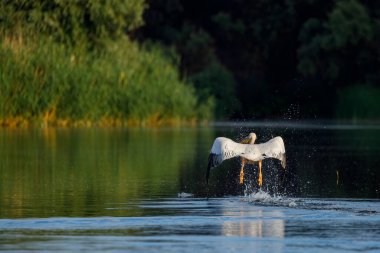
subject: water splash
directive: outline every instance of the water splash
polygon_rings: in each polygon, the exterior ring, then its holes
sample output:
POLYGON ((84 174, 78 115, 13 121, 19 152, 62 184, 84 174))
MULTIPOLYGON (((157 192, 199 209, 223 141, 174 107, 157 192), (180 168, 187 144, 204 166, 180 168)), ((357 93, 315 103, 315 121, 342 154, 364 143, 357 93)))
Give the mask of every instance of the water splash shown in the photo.
POLYGON ((179 198, 192 198, 194 195, 192 193, 180 192, 182 193, 178 193, 177 196, 179 198))
POLYGON ((298 205, 297 203, 298 199, 286 197, 286 196, 277 195, 273 195, 273 196, 266 192, 261 190, 258 190, 260 191, 250 193, 250 194, 244 196, 244 200, 248 202, 256 203, 266 205, 284 206, 289 207, 297 207, 298 205))

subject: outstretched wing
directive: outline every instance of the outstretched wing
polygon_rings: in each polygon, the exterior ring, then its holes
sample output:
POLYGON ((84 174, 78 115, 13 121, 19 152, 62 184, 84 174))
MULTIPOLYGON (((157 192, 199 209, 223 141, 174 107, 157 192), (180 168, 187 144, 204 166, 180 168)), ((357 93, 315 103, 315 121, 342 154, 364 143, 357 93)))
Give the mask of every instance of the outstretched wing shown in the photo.
POLYGON ((218 166, 219 165, 225 160, 238 156, 241 154, 240 150, 239 145, 243 145, 234 142, 231 140, 227 138, 221 137, 217 137, 219 138, 216 138, 211 149, 208 160, 208 164, 206 174, 206 182, 208 183, 209 176, 210 172, 211 169, 218 166))
POLYGON ((264 159, 267 158, 274 158, 280 160, 282 166, 285 170, 286 164, 286 159, 285 146, 282 138, 278 136, 272 139, 265 143, 259 144, 257 146, 264 159))

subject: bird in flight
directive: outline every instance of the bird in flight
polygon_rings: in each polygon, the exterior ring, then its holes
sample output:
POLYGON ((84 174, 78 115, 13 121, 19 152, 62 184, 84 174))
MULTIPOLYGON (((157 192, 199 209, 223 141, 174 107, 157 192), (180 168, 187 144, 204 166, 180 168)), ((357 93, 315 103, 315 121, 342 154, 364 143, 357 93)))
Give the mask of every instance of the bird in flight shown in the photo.
POLYGON ((208 183, 210 172, 210 170, 218 166, 225 160, 240 156, 241 160, 240 184, 243 184, 244 178, 244 168, 245 164, 253 164, 254 162, 258 162, 259 169, 258 182, 260 188, 262 185, 262 160, 269 158, 274 158, 280 160, 283 168, 285 169, 286 165, 286 161, 285 148, 283 140, 280 136, 271 139, 265 143, 255 144, 256 137, 256 133, 251 133, 239 143, 238 143, 228 138, 222 137, 218 137, 214 140, 208 160, 208 164, 206 174, 206 182, 208 183))

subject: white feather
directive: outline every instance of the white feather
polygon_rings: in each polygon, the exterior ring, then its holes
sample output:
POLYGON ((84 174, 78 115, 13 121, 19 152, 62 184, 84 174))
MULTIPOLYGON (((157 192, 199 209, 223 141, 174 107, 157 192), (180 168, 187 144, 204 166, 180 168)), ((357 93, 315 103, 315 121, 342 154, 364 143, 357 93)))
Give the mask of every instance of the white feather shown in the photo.
MULTIPOLYGON (((280 160, 283 168, 285 168, 286 164, 285 148, 283 140, 281 137, 276 137, 272 139, 265 143, 259 144, 245 144, 234 142, 233 140, 223 137, 217 137, 214 142, 210 152, 206 174, 206 182, 208 182, 210 170, 220 164, 225 160, 230 159, 236 157, 241 157, 253 162, 263 160, 267 158, 275 158, 280 160)), ((254 143, 256 136, 254 133, 250 133, 251 143, 254 143)))
POLYGON ((264 143, 258 144, 243 144, 235 142, 233 140, 223 137, 217 137, 214 142, 210 153, 218 156, 218 163, 216 166, 225 160, 235 157, 239 156, 252 161, 256 161, 263 160, 267 158, 274 158, 278 159, 282 161, 285 154, 285 148, 283 140, 281 137, 276 137, 264 143))

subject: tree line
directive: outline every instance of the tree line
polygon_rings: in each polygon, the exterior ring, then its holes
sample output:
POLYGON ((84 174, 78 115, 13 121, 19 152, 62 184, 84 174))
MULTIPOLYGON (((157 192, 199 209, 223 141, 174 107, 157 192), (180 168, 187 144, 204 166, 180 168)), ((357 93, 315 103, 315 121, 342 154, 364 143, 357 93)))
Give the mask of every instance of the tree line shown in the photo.
POLYGON ((93 1, 39 0, 35 1, 15 0, 15 1, 0 1, 0 125, 6 126, 53 125, 65 126, 70 125, 150 125, 192 123, 194 121, 212 118, 213 102, 205 103, 198 101, 194 88, 180 76, 175 62, 167 55, 170 50, 158 44, 136 42, 131 39, 131 34, 144 24, 143 13, 147 7, 144 0, 108 1, 93 1))
POLYGON ((210 0, 206 1, 166 0, 148 0, 149 7, 144 13, 145 25, 140 28, 136 36, 142 41, 149 39, 174 48, 180 56, 180 73, 191 81, 202 99, 213 95, 217 104, 215 113, 220 117, 255 118, 287 118, 290 110, 293 117, 311 118, 368 119, 380 118, 380 103, 379 76, 380 58, 380 5, 377 1, 355 0, 303 0, 260 0, 256 1, 242 0, 210 0))
POLYGON ((351 120, 362 119, 378 119, 380 115, 380 86, 379 82, 380 50, 379 37, 380 33, 380 4, 375 1, 357 0, 283 0, 279 1, 271 0, 215 0, 199 1, 173 0, 75 1, 61 0, 13 1, 5 0, 0 2, 0 121, 1 125, 58 124, 89 124, 93 122, 108 124, 155 124, 216 119, 249 119, 326 118, 351 120))

